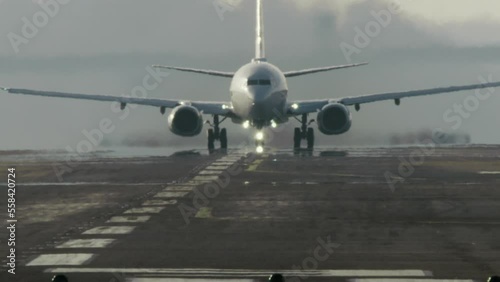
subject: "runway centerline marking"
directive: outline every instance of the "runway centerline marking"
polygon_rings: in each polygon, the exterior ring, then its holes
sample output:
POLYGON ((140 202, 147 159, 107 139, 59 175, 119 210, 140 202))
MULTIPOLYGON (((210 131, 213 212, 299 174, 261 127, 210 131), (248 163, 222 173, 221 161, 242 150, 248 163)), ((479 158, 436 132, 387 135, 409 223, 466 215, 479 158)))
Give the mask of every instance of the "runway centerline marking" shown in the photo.
POLYGON ((63 265, 81 265, 89 262, 96 255, 89 253, 76 253, 72 254, 44 254, 40 255, 25 265, 28 266, 40 266, 63 265))
POLYGON ((135 228, 135 226, 100 226, 88 230, 82 233, 82 234, 86 235, 105 234, 128 234, 132 232, 135 228))
POLYGON ((110 244, 116 240, 114 239, 73 239, 59 245, 55 247, 58 248, 104 248, 108 246, 110 244))
POLYGON ((214 217, 212 215, 212 208, 206 207, 201 207, 197 213, 196 212, 195 218, 201 218, 203 219, 210 218, 214 217))
POLYGON ((263 159, 258 159, 256 160, 248 167, 246 171, 255 171, 258 167, 263 161, 263 159))

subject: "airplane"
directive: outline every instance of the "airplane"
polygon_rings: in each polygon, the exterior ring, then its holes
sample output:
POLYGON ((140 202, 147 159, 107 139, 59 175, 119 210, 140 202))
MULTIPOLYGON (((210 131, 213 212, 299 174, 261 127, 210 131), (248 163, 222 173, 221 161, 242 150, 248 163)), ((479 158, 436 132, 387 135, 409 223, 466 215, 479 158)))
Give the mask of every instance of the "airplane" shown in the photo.
POLYGON ((230 91, 230 101, 224 102, 213 102, 178 100, 151 98, 137 98, 102 95, 92 95, 0 87, 0 89, 12 94, 17 94, 114 102, 120 103, 122 110, 129 104, 134 104, 158 107, 163 115, 167 108, 172 109, 168 117, 169 128, 172 133, 185 137, 190 137, 198 135, 202 132, 204 123, 203 115, 211 115, 213 119, 207 132, 209 150, 214 151, 216 141, 220 142, 220 149, 228 149, 227 130, 219 126, 227 119, 246 128, 251 127, 257 130, 255 137, 256 150, 258 154, 264 151, 265 139, 264 128, 277 126, 287 122, 291 118, 297 119, 302 125, 294 129, 293 145, 295 150, 300 150, 302 141, 307 141, 307 149, 312 150, 314 146, 314 129, 310 125, 315 121, 320 132, 326 135, 340 135, 350 130, 352 123, 352 116, 348 106, 354 106, 355 110, 359 111, 362 104, 393 99, 396 105, 400 105, 401 99, 412 97, 486 88, 500 87, 500 82, 497 82, 409 91, 373 94, 359 96, 338 98, 330 98, 315 100, 288 100, 288 92, 287 79, 299 76, 367 65, 363 63, 323 67, 284 72, 274 65, 268 62, 265 53, 263 0, 256 0, 256 27, 255 58, 235 72, 229 72, 170 66, 156 65, 152 67, 227 78, 231 78, 230 91), (316 120, 309 120, 309 114, 316 114, 316 120))

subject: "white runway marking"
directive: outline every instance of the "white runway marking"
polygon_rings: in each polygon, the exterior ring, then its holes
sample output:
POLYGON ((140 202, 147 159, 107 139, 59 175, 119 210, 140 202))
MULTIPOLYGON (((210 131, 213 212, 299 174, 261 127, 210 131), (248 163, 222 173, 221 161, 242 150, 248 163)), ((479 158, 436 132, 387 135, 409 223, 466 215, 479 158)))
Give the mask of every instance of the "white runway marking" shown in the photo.
POLYGON ((55 247, 58 248, 104 248, 116 240, 114 239, 73 239, 75 240, 70 240, 55 247))
POLYGON ((83 234, 87 235, 102 234, 127 234, 132 232, 135 228, 135 226, 99 226, 101 227, 96 227, 88 230, 82 233, 83 234))
POLYGON ((223 170, 204 170, 197 173, 200 175, 215 175, 222 174, 223 172, 223 170))
POLYGON ((153 197, 158 198, 178 198, 183 197, 189 193, 187 192, 159 192, 153 197))
POLYGON ((84 253, 80 254, 44 254, 39 256, 33 260, 26 264, 26 266, 40 266, 61 265, 73 265, 71 266, 81 265, 88 262, 96 255, 93 254, 84 253))
POLYGON ((355 279, 349 279, 349 282, 475 282, 475 280, 465 279, 436 279, 428 278, 424 279, 406 278, 359 278, 355 279))
POLYGON ((500 171, 480 171, 479 174, 488 175, 495 175, 500 174, 500 171))
POLYGON ((142 223, 148 221, 150 218, 150 216, 115 216, 113 217, 106 222, 108 223, 142 223))
POLYGON ((177 200, 161 200, 155 199, 157 200, 149 200, 143 203, 142 205, 145 206, 160 206, 169 205, 173 205, 177 204, 177 200))
POLYGON ((167 187, 162 190, 162 191, 167 192, 173 191, 188 192, 192 191, 194 187, 192 186, 167 186, 167 187))
POLYGON ((165 208, 163 207, 145 207, 141 208, 133 208, 128 210, 123 213, 125 214, 135 214, 154 213, 159 213, 165 208))
POLYGON ((216 175, 214 176, 197 176, 192 179, 192 180, 197 181, 212 181, 220 179, 218 178, 220 177, 216 175))
POLYGON ((235 161, 218 161, 214 162, 210 165, 217 166, 231 166, 235 164, 237 162, 235 161))
POLYGON ((330 277, 431 277, 433 272, 421 270, 358 270, 354 269, 340 270, 258 270, 232 269, 183 269, 161 268, 51 268, 44 271, 51 273, 112 273, 135 274, 145 274, 166 275, 179 278, 186 277, 199 277, 222 278, 230 276, 234 278, 263 277, 268 277, 273 273, 280 273, 286 276, 330 277))
POLYGON ((227 166, 218 166, 212 165, 207 167, 206 166, 205 170, 226 170, 230 167, 226 165, 227 166))
POLYGON ((220 279, 215 279, 187 278, 142 278, 138 277, 136 278, 126 278, 125 282, 222 282, 220 281, 227 282, 255 282, 255 280, 253 279, 232 279, 228 278, 220 279))

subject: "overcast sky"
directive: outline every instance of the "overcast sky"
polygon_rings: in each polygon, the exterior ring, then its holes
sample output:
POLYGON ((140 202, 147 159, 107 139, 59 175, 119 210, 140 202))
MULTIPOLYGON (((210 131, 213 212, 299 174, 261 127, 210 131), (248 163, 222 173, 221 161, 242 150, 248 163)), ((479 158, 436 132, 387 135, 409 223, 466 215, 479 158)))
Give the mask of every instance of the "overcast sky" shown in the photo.
MULTIPOLYGON (((154 0, 144 1, 122 0, 64 0, 49 16, 41 5, 53 7, 48 0, 26 1, 0 0, 0 85, 5 86, 99 94, 120 95, 141 84, 148 66, 155 63, 234 71, 254 57, 255 3, 250 0, 154 0)), ((500 82, 500 2, 496 0, 403 0, 399 1, 327 0, 264 0, 268 60, 284 70, 366 61, 370 61, 370 66, 290 79, 289 83, 291 99, 336 97, 474 83, 478 83, 480 75, 500 82), (370 37, 366 46, 355 45, 360 30, 379 24, 375 15, 385 15, 390 7, 398 7, 397 13, 390 13, 390 20, 370 37), (341 46, 353 46, 358 50, 347 57, 341 46)), ((164 140, 170 144, 186 143, 186 139, 176 138, 167 130, 166 119, 156 108, 142 107, 131 109, 130 115, 122 121, 105 103, 10 95, 0 94, 0 149, 57 148, 74 147, 83 137, 81 131, 96 128, 103 118, 111 118, 117 130, 105 137, 107 143, 120 144, 127 140, 164 140)), ((477 110, 471 111, 457 130, 444 120, 443 115, 456 104, 462 104, 473 92, 467 92, 403 100, 399 108, 390 101, 364 105, 361 112, 353 112, 353 127, 346 136, 322 138, 322 144, 365 144, 380 142, 395 133, 438 128, 448 131, 469 133, 476 143, 500 143, 500 88, 492 97, 479 103, 477 110)), ((227 100, 230 80, 173 72, 157 89, 148 93, 152 97, 213 100, 227 100)), ((202 148, 205 143, 203 134, 187 142, 202 148)), ((233 140, 244 133, 240 128, 230 127, 233 140)))

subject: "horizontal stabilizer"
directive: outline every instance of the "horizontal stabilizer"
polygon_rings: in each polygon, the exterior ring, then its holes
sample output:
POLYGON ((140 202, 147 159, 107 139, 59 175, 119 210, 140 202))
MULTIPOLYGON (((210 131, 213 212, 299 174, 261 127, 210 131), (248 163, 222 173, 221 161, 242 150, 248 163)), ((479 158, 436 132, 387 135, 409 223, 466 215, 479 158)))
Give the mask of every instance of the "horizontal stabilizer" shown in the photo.
POLYGON ((231 78, 235 75, 234 74, 233 72, 224 72, 212 70, 199 69, 180 67, 168 66, 158 65, 154 65, 151 67, 155 68, 168 69, 181 71, 185 72, 189 72, 214 76, 225 77, 231 78))
POLYGON ((299 76, 316 73, 323 72, 340 69, 349 68, 366 65, 369 63, 365 62, 363 63, 362 63, 346 65, 330 66, 326 67, 315 68, 293 71, 284 72, 285 77, 294 77, 299 76))

